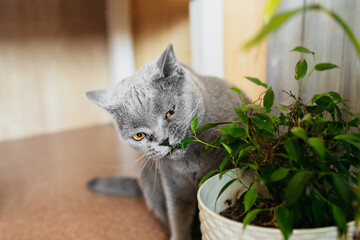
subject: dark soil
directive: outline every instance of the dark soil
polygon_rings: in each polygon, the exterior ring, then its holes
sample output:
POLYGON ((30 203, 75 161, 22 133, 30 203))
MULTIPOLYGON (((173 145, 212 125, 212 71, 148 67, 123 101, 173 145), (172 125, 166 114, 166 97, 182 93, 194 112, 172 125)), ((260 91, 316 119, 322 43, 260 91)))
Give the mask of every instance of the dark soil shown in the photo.
MULTIPOLYGON (((231 206, 231 200, 227 200, 225 203, 229 205, 229 207, 222 211, 220 215, 232 220, 239 222, 243 222, 245 217, 248 212, 245 212, 243 205, 236 201, 235 205, 231 206)), ((272 228, 278 228, 278 225, 272 211, 260 211, 257 216, 250 224, 251 225, 272 228)), ((275 205, 270 202, 254 206, 259 209, 265 209, 275 205)), ((322 227, 332 226, 336 225, 335 221, 332 219, 322 223, 324 224, 322 227)), ((300 228, 311 228, 312 226, 303 222, 301 226, 294 226, 300 228)), ((351 215, 347 217, 347 222, 353 221, 355 216, 351 215)), ((359 235, 359 240, 360 240, 360 233, 359 235)))
MULTIPOLYGON (((247 213, 241 205, 237 203, 233 206, 231 206, 221 212, 220 211, 220 215, 232 220, 239 222, 243 222, 243 220, 245 217, 247 213)), ((269 211, 261 211, 257 216, 250 224, 251 225, 273 228, 277 228, 278 226, 274 218, 269 211)))

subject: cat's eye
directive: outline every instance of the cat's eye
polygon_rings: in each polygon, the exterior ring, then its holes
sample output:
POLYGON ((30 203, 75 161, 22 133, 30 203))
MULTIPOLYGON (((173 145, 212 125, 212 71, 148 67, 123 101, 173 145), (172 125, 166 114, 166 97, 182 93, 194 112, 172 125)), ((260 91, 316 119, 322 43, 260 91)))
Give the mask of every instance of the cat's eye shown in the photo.
POLYGON ((175 106, 173 106, 166 114, 165 119, 169 118, 170 116, 174 114, 175 106))
POLYGON ((134 140, 139 141, 143 139, 146 135, 145 133, 141 132, 140 133, 134 134, 133 137, 134 140))

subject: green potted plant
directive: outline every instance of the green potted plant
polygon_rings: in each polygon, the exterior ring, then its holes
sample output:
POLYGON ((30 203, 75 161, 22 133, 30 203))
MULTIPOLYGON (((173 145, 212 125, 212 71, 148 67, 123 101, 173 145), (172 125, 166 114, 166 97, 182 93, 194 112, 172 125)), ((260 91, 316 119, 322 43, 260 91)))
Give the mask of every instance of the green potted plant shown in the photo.
MULTIPOLYGON (((314 95, 308 103, 302 102, 301 93, 313 71, 320 71, 338 68, 333 63, 315 63, 315 53, 301 46, 291 50, 312 55, 314 62, 309 70, 305 59, 300 60, 295 66, 295 79, 298 84, 298 93, 286 92, 293 100, 293 104, 273 107, 274 101, 273 89, 255 78, 246 77, 251 81, 266 88, 254 104, 242 104, 240 108, 233 108, 239 118, 218 129, 222 134, 215 142, 207 143, 198 138, 198 133, 225 123, 209 123, 198 129, 198 120, 194 118, 191 125, 194 134, 192 138, 185 138, 181 144, 184 147, 194 141, 204 143, 206 152, 209 148, 218 148, 224 150, 224 159, 217 170, 209 172, 201 181, 198 196, 204 239, 229 239, 235 237, 259 239, 290 239, 302 239, 306 235, 307 239, 336 239, 338 233, 350 236, 354 231, 354 220, 359 221, 360 217, 359 204, 360 200, 359 181, 357 170, 360 162, 360 114, 354 114, 350 112, 345 100, 336 92, 330 92, 314 95), (219 211, 224 216, 233 220, 218 216, 219 211), (252 223, 261 227, 247 226, 252 223), (273 113, 272 109, 277 109, 278 114, 273 113), (216 172, 218 175, 210 179, 216 172), (315 230, 301 230, 310 228, 315 230)), ((240 89, 232 88, 237 92, 242 96, 240 89)))

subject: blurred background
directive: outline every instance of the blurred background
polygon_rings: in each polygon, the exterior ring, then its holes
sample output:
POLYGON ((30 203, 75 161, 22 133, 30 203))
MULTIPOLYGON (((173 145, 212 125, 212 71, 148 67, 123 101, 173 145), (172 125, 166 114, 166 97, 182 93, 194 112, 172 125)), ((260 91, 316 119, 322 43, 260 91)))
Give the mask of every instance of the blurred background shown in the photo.
MULTIPOLYGON (((302 54, 289 51, 300 44, 315 52, 318 62, 332 62, 341 68, 325 72, 314 72, 304 92, 304 98, 317 92, 338 91, 344 98, 349 99, 353 112, 360 112, 360 64, 355 49, 341 27, 321 11, 309 11, 298 14, 259 44, 245 51, 243 45, 261 29, 265 22, 264 15, 266 0, 75 0, 0 0, 0 239, 166 239, 167 234, 153 219, 142 200, 113 199, 86 192, 85 183, 92 177, 118 174, 127 175, 138 155, 118 142, 109 114, 88 101, 85 96, 86 91, 105 88, 130 75, 155 58, 172 42, 177 59, 191 66, 200 73, 222 77, 237 85, 254 101, 264 89, 246 81, 245 76, 256 77, 276 88, 276 104, 289 99, 281 90, 296 90, 296 83, 293 78, 295 66, 302 54), (137 220, 133 224, 125 223, 129 218, 137 220), (44 229, 54 233, 49 235, 44 229)), ((360 39, 360 1, 320 0, 279 0, 278 12, 318 3, 338 13, 360 39)))
MULTIPOLYGON (((59 0, 0 0, 0 141, 3 141, 109 123, 111 119, 107 114, 88 102, 84 95, 85 91, 108 87, 111 84, 133 73, 162 52, 169 43, 173 43, 177 58, 201 73, 220 76, 238 85, 254 100, 262 90, 248 82, 242 77, 247 76, 256 77, 284 90, 291 89, 293 82, 291 78, 299 54, 288 52, 296 46, 302 45, 316 52, 318 57, 318 62, 324 61, 338 64, 341 69, 321 74, 320 79, 327 79, 331 76, 330 81, 309 81, 317 86, 308 86, 308 91, 339 90, 345 98, 354 99, 360 91, 358 59, 353 47, 342 29, 330 18, 322 12, 310 11, 298 15, 272 34, 268 40, 245 51, 242 47, 264 24, 263 14, 266 1, 224 0, 196 0, 192 1, 184 0, 79 0, 75 1, 59 0)), ((360 30, 360 9, 358 1, 341 1, 333 0, 313 1, 282 1, 278 10, 287 10, 307 4, 318 3, 336 11, 349 25, 358 37, 360 30)))

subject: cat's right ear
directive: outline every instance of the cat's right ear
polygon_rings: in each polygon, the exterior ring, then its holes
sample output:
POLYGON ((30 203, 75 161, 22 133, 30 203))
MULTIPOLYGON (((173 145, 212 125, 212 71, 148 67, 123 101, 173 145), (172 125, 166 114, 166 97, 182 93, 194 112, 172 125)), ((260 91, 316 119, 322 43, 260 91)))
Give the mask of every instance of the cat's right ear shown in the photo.
POLYGON ((165 78, 171 75, 175 72, 177 71, 181 71, 181 69, 175 56, 175 55, 172 44, 169 44, 168 46, 163 52, 155 61, 157 66, 165 78))
POLYGON ((86 92, 86 95, 89 100, 94 103, 103 108, 108 109, 108 98, 107 89, 99 89, 101 90, 90 91, 86 92))

